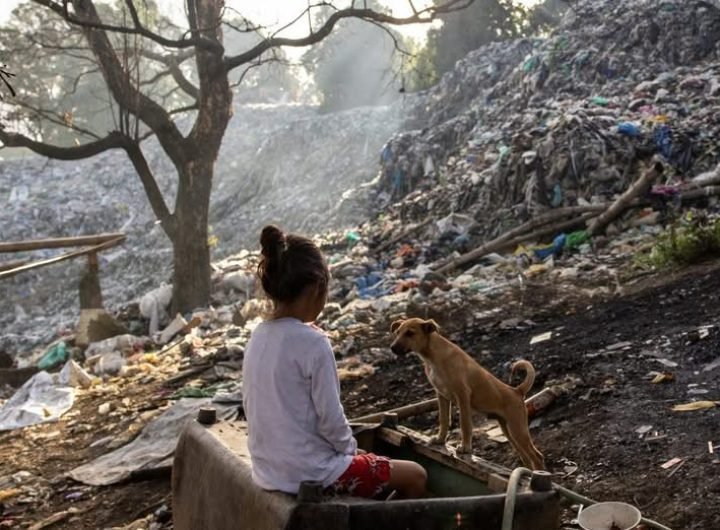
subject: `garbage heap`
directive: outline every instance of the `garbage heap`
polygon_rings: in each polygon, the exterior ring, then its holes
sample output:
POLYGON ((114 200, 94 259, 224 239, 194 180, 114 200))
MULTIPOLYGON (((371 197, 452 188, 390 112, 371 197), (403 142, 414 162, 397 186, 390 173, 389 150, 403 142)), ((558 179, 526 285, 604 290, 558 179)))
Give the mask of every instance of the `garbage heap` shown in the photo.
MULTIPOLYGON (((266 221, 278 222, 289 228, 316 231, 342 223, 359 223, 367 217, 350 202, 347 209, 339 206, 341 193, 373 178, 376 154, 397 127, 399 109, 386 107, 357 109, 330 115, 319 115, 315 107, 303 105, 254 105, 238 107, 226 133, 216 169, 211 208, 211 239, 213 259, 219 259, 255 244, 259 227, 266 221)), ((100 275, 105 306, 113 309, 147 293, 172 276, 172 246, 155 219, 138 177, 123 152, 107 152, 91 159, 69 163, 33 156, 0 162, 0 199, 7 207, 0 209, 0 240, 12 241, 115 232, 128 233, 124 245, 100 254, 100 275)), ((5 302, 0 310, 0 351, 15 355, 48 343, 58 334, 73 329, 79 313, 77 287, 86 265, 82 259, 24 273, 0 282, 0 291, 5 302)), ((143 148, 171 210, 176 189, 176 172, 155 141, 149 140, 143 148)), ((64 253, 63 249, 0 256, 0 260, 45 259, 64 253)))
POLYGON ((642 172, 641 164, 658 155, 667 166, 662 184, 681 184, 718 167, 716 146, 720 129, 718 120, 720 7, 708 2, 687 2, 680 0, 621 2, 590 0, 575 2, 561 25, 547 38, 491 44, 467 55, 438 84, 409 104, 413 130, 396 134, 383 148, 377 188, 366 200, 380 212, 415 221, 462 212, 479 222, 478 239, 492 237, 540 213, 563 207, 605 202, 626 189, 642 172))

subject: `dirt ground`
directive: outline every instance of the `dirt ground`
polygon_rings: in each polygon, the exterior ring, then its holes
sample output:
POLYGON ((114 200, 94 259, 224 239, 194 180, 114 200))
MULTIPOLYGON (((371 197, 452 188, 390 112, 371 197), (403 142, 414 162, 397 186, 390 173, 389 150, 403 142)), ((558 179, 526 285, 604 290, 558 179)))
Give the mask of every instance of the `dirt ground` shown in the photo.
MULTIPOLYGON (((709 451, 709 441, 720 452, 720 435, 717 430, 720 408, 690 412, 672 412, 672 406, 695 400, 718 400, 717 370, 703 370, 720 356, 720 305, 716 302, 720 283, 720 269, 717 264, 705 264, 672 276, 652 277, 630 290, 637 291, 601 304, 567 307, 567 314, 550 314, 539 304, 473 327, 457 329, 452 321, 440 323, 450 330, 450 336, 487 368, 506 381, 510 361, 522 357, 529 359, 538 371, 534 392, 553 382, 575 378, 578 384, 570 394, 560 398, 533 425, 532 433, 537 446, 544 452, 549 470, 556 473, 561 484, 596 500, 621 500, 638 506, 646 517, 662 522, 675 530, 711 530, 720 528, 720 457, 709 451), (652 384, 653 372, 672 372, 673 382, 652 384), (502 329, 500 321, 518 318, 525 329, 502 329), (530 346, 531 337, 552 330, 552 339, 530 346), (681 463, 664 470, 662 464, 676 457, 682 459, 681 463), (715 324, 706 332, 698 328, 715 324)), ((387 363, 372 376, 347 386, 346 408, 361 413, 402 404, 433 395, 416 356, 387 363)), ((475 436, 475 454, 510 467, 521 465, 508 446, 475 436)), ((438 422, 435 412, 408 423, 416 428, 434 430, 438 422)))
MULTIPOLYGON (((636 285, 624 284, 625 295, 604 302, 588 301, 560 286, 532 288, 524 293, 524 304, 514 304, 488 315, 470 306, 462 309, 466 318, 454 314, 434 315, 447 334, 498 376, 506 380, 512 360, 523 357, 533 361, 538 373, 533 393, 554 382, 575 381, 575 387, 533 422, 532 435, 559 483, 597 500, 622 500, 638 506, 644 515, 678 530, 711 530, 720 528, 720 458, 709 450, 708 442, 720 452, 720 435, 717 430, 719 408, 689 412, 673 412, 672 406, 690 401, 719 399, 715 377, 720 368, 704 370, 720 356, 720 310, 716 294, 720 288, 720 263, 710 263, 677 273, 642 278, 636 285), (652 384, 655 372, 670 372, 674 378, 671 382, 652 384), (531 337, 551 330, 551 339, 530 346, 531 337), (665 470, 661 465, 676 457, 683 461, 665 470), (571 301, 553 304, 558 298, 571 301)), ((26 471, 41 478, 42 486, 32 498, 0 502, 0 528, 21 528, 63 511, 74 509, 51 528, 68 529, 120 527, 171 504, 169 476, 104 488, 82 486, 62 477, 64 473, 104 451, 90 445, 101 437, 128 432, 129 425, 97 417, 97 407, 108 398, 86 394, 61 422, 0 434, 0 476, 26 471)), ((343 383, 343 400, 349 417, 411 403, 434 395, 416 356, 388 359, 369 377, 343 383)), ((139 414, 157 409, 168 396, 159 383, 120 389, 126 406, 139 414)), ((507 443, 496 443, 479 434, 474 441, 476 454, 510 467, 520 465, 507 443)), ((406 423, 421 430, 435 430, 436 413, 429 413, 406 423)))

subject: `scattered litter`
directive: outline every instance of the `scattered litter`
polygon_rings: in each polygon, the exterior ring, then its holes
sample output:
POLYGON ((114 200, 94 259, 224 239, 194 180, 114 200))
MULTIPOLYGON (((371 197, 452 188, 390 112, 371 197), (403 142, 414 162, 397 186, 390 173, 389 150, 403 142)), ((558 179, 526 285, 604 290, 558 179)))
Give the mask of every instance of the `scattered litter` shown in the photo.
MULTIPOLYGON (((178 438, 185 424, 194 418, 200 408, 209 404, 212 400, 206 399, 180 399, 158 417, 145 426, 138 437, 128 444, 114 451, 73 469, 68 475, 76 481, 95 486, 102 486, 117 483, 129 477, 134 470, 147 470, 171 465, 173 455, 178 438)), ((228 406, 217 403, 213 406, 217 409, 218 419, 227 419, 235 415, 238 406, 228 406)))
POLYGON ((493 441, 500 443, 507 443, 508 441, 507 437, 504 434, 501 427, 497 426, 497 427, 491 429, 486 432, 486 436, 493 441))
POLYGON ((668 469, 678 464, 683 461, 681 458, 675 457, 659 466, 663 469, 668 469))
POLYGON ((22 493, 22 490, 15 488, 11 488, 13 489, 6 489, 0 490, 0 503, 4 502, 5 501, 22 493))
POLYGON ((671 409, 674 411, 692 411, 703 410, 716 407, 719 402, 713 401, 696 401, 688 403, 684 404, 676 405, 671 409))
POLYGON ((643 435, 651 431, 653 427, 652 425, 642 425, 635 430, 635 434, 636 433, 640 435, 643 435))
POLYGON ((530 342, 530 346, 531 345, 546 341, 552 338, 552 331, 549 331, 535 336, 531 338, 530 342))
POLYGON ((654 360, 665 366, 669 368, 674 368, 678 366, 679 366, 677 362, 671 361, 667 359, 663 358, 656 358, 654 360))
POLYGON ((666 371, 666 372, 659 373, 652 378, 652 383, 654 384, 658 384, 662 383, 671 382, 674 380, 674 374, 666 371))
POLYGON ((36 374, 21 387, 0 409, 0 430, 10 430, 37 424, 56 421, 73 406, 74 398, 74 389, 70 387, 57 385, 51 375, 43 371, 36 374))
POLYGON ((687 461, 683 460, 677 464, 667 476, 668 476, 668 478, 673 476, 685 463, 687 461))
POLYGON ((66 361, 69 355, 65 341, 60 341, 50 348, 40 360, 37 365, 40 370, 48 370, 66 361))

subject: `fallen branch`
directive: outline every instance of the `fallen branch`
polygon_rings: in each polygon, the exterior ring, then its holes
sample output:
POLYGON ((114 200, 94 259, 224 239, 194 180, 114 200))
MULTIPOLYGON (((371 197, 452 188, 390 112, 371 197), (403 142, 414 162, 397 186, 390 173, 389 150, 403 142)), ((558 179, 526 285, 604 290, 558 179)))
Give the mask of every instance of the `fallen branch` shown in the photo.
POLYGON ((653 182, 661 176, 664 170, 663 164, 657 162, 650 168, 615 201, 611 204, 609 208, 589 225, 588 229, 588 233, 591 237, 603 231, 611 223, 634 205, 635 199, 648 192, 653 182))
POLYGON ((502 250, 509 247, 513 247, 529 240, 534 240, 568 230, 577 226, 584 225, 586 221, 597 215, 597 208, 593 207, 593 211, 589 211, 582 215, 573 219, 552 224, 542 223, 539 219, 528 222, 485 244, 453 260, 437 269, 437 273, 444 274, 460 266, 477 261, 488 254, 502 250), (538 224, 543 227, 533 232, 527 233, 533 226, 538 224))

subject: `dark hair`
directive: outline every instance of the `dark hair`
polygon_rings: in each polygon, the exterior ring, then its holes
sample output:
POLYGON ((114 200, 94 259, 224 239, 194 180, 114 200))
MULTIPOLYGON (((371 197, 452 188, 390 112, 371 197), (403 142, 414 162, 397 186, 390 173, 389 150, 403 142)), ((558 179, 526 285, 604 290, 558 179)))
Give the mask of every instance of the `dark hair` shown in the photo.
POLYGON ((298 298, 308 286, 317 285, 326 290, 329 282, 329 272, 324 259, 318 247, 308 238, 291 234, 285 235, 277 226, 269 225, 263 228, 260 239, 262 256, 257 272, 264 290, 268 297, 275 302, 291 302, 298 298))

